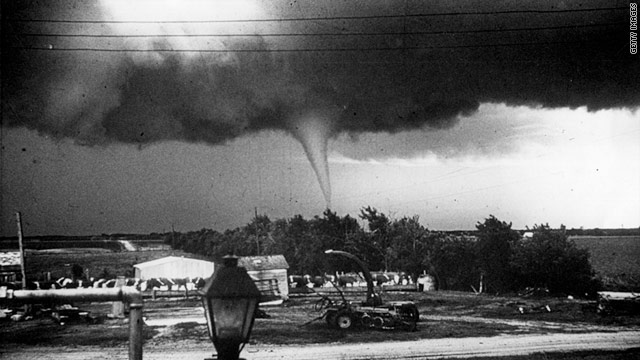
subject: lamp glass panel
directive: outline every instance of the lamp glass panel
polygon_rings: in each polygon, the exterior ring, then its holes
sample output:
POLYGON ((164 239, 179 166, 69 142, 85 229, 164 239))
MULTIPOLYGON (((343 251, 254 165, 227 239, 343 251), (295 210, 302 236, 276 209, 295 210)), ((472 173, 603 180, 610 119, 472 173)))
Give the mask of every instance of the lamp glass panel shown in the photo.
POLYGON ((211 299, 212 311, 214 319, 216 336, 218 340, 232 339, 240 341, 243 341, 248 333, 254 309, 251 309, 251 302, 256 303, 250 299, 223 299, 215 298, 211 299))
POLYGON ((249 334, 251 330, 252 327, 255 314, 256 308, 258 304, 258 299, 254 298, 245 299, 247 300, 247 309, 245 321, 245 327, 243 330, 243 337, 248 340, 249 334))
POLYGON ((212 320, 209 309, 211 308, 211 302, 207 299, 203 297, 203 306, 207 323, 208 330, 210 339, 214 340, 214 334, 213 332, 215 324, 212 324, 212 320))

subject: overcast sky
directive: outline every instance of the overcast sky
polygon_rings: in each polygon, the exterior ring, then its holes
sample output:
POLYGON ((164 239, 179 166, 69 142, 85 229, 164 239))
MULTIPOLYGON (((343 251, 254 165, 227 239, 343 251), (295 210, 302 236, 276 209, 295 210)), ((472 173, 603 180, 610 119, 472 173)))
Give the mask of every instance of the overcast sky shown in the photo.
POLYGON ((356 217, 361 207, 372 206, 395 218, 418 215, 425 226, 436 230, 469 229, 492 214, 521 228, 541 223, 589 228, 640 227, 640 91, 637 55, 629 54, 628 1, 537 2, 525 5, 508 2, 336 1, 163 1, 64 1, 2 2, 2 235, 15 235, 15 211, 22 211, 26 235, 137 232, 234 228, 250 222, 255 210, 273 219, 321 215, 325 208, 356 217))

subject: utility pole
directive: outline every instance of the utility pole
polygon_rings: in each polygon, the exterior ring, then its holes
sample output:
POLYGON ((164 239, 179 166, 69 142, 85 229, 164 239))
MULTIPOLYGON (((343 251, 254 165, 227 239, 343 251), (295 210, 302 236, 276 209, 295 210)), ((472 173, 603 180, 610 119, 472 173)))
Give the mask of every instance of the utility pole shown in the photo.
POLYGON ((176 245, 175 240, 175 231, 173 223, 171 224, 172 232, 171 245, 172 249, 175 248, 176 245))
POLYGON ((260 256, 260 246, 258 230, 259 230, 258 225, 258 218, 257 207, 254 207, 254 210, 255 218, 254 218, 256 242, 257 250, 257 255, 260 256))

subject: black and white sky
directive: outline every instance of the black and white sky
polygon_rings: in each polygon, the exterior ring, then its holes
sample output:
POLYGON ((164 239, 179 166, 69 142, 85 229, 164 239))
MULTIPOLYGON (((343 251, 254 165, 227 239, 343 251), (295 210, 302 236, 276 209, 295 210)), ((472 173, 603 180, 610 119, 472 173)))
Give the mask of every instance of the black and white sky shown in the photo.
POLYGON ((640 227, 640 94, 638 56, 629 53, 629 1, 518 1, 324 1, 66 0, 61 1, 2 1, 2 235, 15 234, 15 211, 22 211, 27 234, 82 234, 235 228, 250 222, 255 210, 272 218, 319 215, 328 207, 339 214, 356 216, 360 208, 370 205, 394 217, 417 215, 431 229, 470 229, 491 214, 520 228, 539 223, 577 227, 640 227))

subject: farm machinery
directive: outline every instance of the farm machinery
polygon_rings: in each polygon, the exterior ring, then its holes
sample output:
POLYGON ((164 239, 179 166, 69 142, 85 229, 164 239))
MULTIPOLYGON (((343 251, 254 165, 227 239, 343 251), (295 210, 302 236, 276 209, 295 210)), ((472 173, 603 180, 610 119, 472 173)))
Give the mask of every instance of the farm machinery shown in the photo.
POLYGON ((347 257, 355 262, 362 272, 367 284, 366 298, 364 302, 358 303, 347 301, 342 291, 336 287, 342 299, 342 302, 335 302, 324 295, 316 305, 316 310, 325 311, 318 319, 324 318, 330 327, 345 330, 357 326, 368 328, 383 329, 404 329, 410 331, 414 331, 419 320, 419 313, 416 305, 410 301, 398 301, 383 303, 379 294, 374 291, 373 279, 366 265, 356 256, 343 251, 328 250, 324 253, 347 257))

